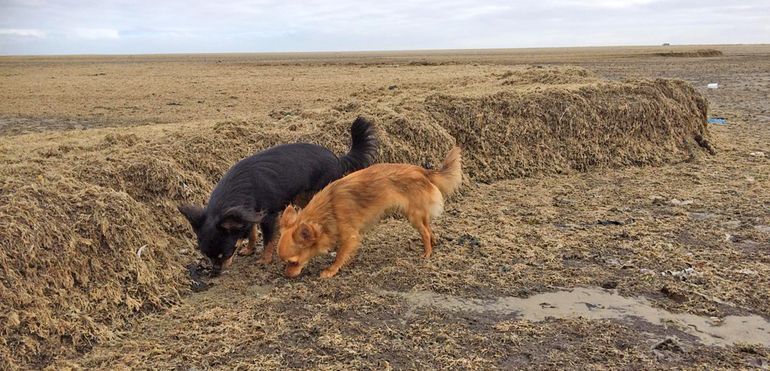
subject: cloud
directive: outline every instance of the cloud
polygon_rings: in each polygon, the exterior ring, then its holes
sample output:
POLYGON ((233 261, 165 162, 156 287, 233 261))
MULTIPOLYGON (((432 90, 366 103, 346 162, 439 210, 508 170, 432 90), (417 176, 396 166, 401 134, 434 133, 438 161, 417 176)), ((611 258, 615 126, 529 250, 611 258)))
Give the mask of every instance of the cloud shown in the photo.
POLYGON ((100 28, 76 28, 71 35, 78 38, 89 40, 112 39, 118 39, 120 36, 119 31, 114 29, 100 28))
POLYGON ((557 0, 554 4, 558 6, 566 6, 580 8, 611 9, 624 9, 653 4, 661 0, 557 0))
POLYGON ((684 43, 770 43, 770 2, 763 0, 583 0, 297 0, 224 0, 216 2, 204 0, 0 0, 0 54, 151 53, 195 52, 234 52, 414 49, 610 45, 656 45, 663 42, 684 43))
POLYGON ((603 8, 614 9, 619 9, 630 8, 638 6, 651 4, 660 1, 658 0, 593 0, 589 1, 577 1, 572 3, 575 5, 583 5, 589 7, 603 8))
POLYGON ((41 30, 35 29, 0 29, 0 36, 8 36, 25 37, 42 38, 46 37, 46 32, 41 30))

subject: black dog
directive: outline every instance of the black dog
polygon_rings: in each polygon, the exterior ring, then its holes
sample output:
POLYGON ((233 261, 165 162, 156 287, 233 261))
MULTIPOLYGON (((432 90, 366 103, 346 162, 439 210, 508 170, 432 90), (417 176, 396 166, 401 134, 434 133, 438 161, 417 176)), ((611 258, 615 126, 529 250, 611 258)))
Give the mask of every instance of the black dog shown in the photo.
POLYGON ((199 250, 211 260, 214 275, 230 266, 237 240, 249 237, 249 245, 238 252, 242 255, 249 255, 253 253, 256 242, 257 223, 262 231, 264 248, 260 261, 266 264, 271 262, 275 246, 274 239, 278 214, 290 203, 299 197, 311 196, 333 181, 348 173, 367 167, 374 162, 377 152, 377 142, 373 125, 363 117, 358 117, 351 126, 352 145, 348 154, 339 158, 328 149, 315 144, 299 143, 276 146, 239 161, 227 172, 215 187, 205 208, 191 205, 180 206, 179 210, 188 220, 197 236, 199 250))

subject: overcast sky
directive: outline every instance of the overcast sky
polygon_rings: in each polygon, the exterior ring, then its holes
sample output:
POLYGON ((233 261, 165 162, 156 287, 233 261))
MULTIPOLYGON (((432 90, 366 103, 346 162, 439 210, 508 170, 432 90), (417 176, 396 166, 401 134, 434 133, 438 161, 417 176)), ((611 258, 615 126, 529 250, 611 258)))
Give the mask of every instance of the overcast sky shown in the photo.
POLYGON ((130 1, 0 0, 0 54, 112 54, 206 52, 331 51, 352 50, 379 50, 628 45, 740 43, 770 43, 770 0, 584 0, 548 0, 526 1, 466 0, 390 1, 382 0, 294 1, 288 0, 226 1, 136 0, 130 1))

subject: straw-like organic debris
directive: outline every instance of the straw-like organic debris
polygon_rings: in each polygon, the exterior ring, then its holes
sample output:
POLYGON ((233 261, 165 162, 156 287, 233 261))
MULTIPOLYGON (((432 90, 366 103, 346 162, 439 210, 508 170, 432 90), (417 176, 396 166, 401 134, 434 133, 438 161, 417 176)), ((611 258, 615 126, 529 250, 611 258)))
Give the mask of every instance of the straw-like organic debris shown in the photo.
POLYGON ((700 49, 693 51, 682 51, 674 52, 676 51, 653 53, 657 56, 668 57, 716 57, 723 56, 723 52, 719 50, 715 49, 700 49))
POLYGON ((203 202, 218 178, 237 160, 262 149, 285 142, 306 141, 327 145, 339 155, 347 150, 351 120, 360 113, 371 118, 379 128, 382 162, 436 163, 455 142, 464 147, 465 169, 471 180, 487 181, 545 173, 557 173, 633 165, 652 165, 685 160, 701 152, 700 146, 708 144, 705 100, 686 83, 666 80, 615 82, 602 81, 583 69, 529 68, 491 77, 481 82, 460 83, 448 91, 417 93, 404 100, 394 95, 362 94, 349 104, 277 115, 271 122, 258 121, 206 122, 126 128, 86 130, 48 139, 45 133, 0 138, 0 366, 41 365, 57 356, 87 349, 95 342, 110 338, 135 315, 169 306, 190 286, 183 267, 196 257, 188 225, 174 208, 181 202, 203 202))

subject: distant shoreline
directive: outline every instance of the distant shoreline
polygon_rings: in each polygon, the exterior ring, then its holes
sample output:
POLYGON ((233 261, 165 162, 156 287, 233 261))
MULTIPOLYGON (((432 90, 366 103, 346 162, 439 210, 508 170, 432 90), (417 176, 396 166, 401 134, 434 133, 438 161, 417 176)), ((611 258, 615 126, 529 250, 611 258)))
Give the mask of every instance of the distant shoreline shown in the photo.
POLYGON ((191 52, 173 53, 149 53, 127 54, 104 53, 88 54, 0 54, 0 59, 13 58, 81 58, 130 57, 150 57, 217 56, 232 57, 236 56, 289 57, 336 57, 385 56, 424 55, 428 56, 449 54, 454 55, 476 55, 515 54, 529 52, 553 52, 566 51, 577 52, 616 51, 620 49, 635 49, 640 50, 655 49, 676 50, 700 48, 733 48, 768 47, 770 44, 703 44, 639 45, 591 46, 526 47, 520 48, 491 48, 469 49, 426 49, 404 50, 373 50, 351 51, 315 51, 255 52, 226 52, 204 53, 191 52))

